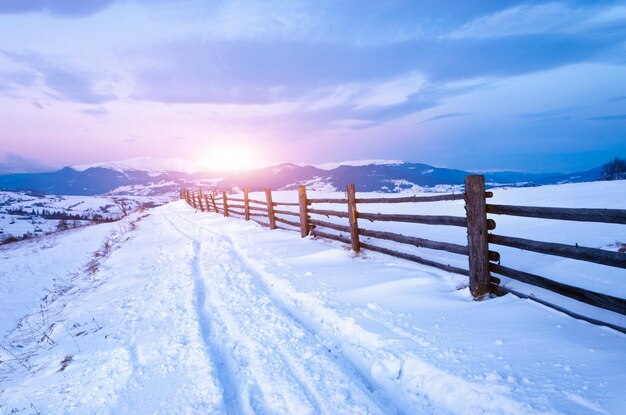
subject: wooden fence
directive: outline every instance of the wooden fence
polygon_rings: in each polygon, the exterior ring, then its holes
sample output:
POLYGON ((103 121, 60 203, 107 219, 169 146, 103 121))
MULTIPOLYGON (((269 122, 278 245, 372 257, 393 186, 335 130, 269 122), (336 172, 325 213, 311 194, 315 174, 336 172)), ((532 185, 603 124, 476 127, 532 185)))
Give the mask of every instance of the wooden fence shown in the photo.
POLYGON ((626 334, 626 328, 599 321, 568 310, 539 298, 500 285, 500 279, 491 275, 496 274, 549 290, 590 305, 626 315, 626 299, 620 298, 554 281, 547 278, 500 265, 500 253, 489 249, 491 245, 504 246, 626 269, 626 253, 504 236, 491 233, 496 227, 495 221, 486 215, 504 215, 559 220, 620 224, 626 224, 626 210, 610 209, 582 209, 499 205, 486 203, 494 194, 485 190, 484 176, 480 175, 465 176, 465 193, 433 196, 415 196, 392 198, 357 198, 354 185, 347 185, 347 198, 308 198, 305 186, 298 186, 298 202, 273 202, 271 189, 265 189, 265 200, 250 199, 248 189, 244 189, 242 198, 229 197, 225 191, 220 194, 182 189, 179 196, 193 207, 202 211, 210 211, 228 216, 235 215, 273 229, 279 228, 292 230, 281 225, 288 225, 299 229, 302 237, 312 235, 339 241, 350 245, 353 251, 358 252, 363 248, 426 265, 450 272, 468 276, 471 294, 479 301, 489 294, 502 295, 510 293, 522 298, 527 298, 559 310, 569 315, 592 323, 606 325, 626 334), (396 222, 461 227, 467 229, 467 245, 463 245, 426 239, 389 232, 364 229, 359 227, 359 219, 375 222, 396 222), (365 213, 358 212, 358 205, 374 204, 424 203, 456 200, 465 200, 466 216, 365 213), (468 269, 445 264, 411 254, 362 242, 360 236, 463 255, 468 258, 468 269), (347 219, 347 226, 312 218, 310 214, 347 219), (347 212, 315 208, 320 204, 332 204, 347 205, 347 212), (323 231, 329 229, 349 234, 350 238, 323 231), (283 209, 284 207, 298 207, 298 212, 283 209), (267 218, 268 223, 258 220, 258 216, 267 218))

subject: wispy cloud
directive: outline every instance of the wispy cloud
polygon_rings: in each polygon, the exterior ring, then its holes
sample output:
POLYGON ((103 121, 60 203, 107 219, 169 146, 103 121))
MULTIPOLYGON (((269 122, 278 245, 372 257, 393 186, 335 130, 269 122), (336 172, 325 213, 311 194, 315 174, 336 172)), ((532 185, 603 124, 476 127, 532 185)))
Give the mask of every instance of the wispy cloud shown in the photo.
POLYGON ((524 4, 505 9, 491 14, 479 17, 463 25, 445 36, 452 39, 477 38, 495 38, 555 33, 573 33, 594 30, 609 29, 618 24, 626 24, 626 6, 618 5, 587 7, 572 7, 562 2, 552 2, 541 4, 524 4))
POLYGON ((0 13, 11 14, 32 13, 36 12, 68 17, 76 17, 87 16, 100 11, 104 9, 117 0, 78 0, 4 0, 0 2, 0 13))
POLYGON ((588 120, 601 121, 613 121, 626 120, 626 114, 619 114, 617 115, 607 115, 591 117, 587 118, 588 120))
POLYGON ((0 153, 0 174, 21 173, 28 173, 37 172, 50 171, 53 169, 36 160, 20 156, 19 154, 8 152, 0 153))
POLYGON ((449 113, 441 114, 434 116, 433 116, 422 121, 421 123, 425 123, 452 118, 464 117, 470 115, 470 113, 462 112, 452 112, 454 113, 449 113))
POLYGON ((38 54, 30 53, 15 53, 0 49, 0 53, 26 68, 23 79, 22 85, 29 83, 33 86, 39 82, 49 89, 49 96, 58 100, 62 100, 90 104, 99 104, 116 98, 111 94, 97 91, 96 84, 97 80, 91 75, 81 70, 66 68, 51 62, 38 54), (30 73, 35 73, 39 76, 26 76, 30 73))

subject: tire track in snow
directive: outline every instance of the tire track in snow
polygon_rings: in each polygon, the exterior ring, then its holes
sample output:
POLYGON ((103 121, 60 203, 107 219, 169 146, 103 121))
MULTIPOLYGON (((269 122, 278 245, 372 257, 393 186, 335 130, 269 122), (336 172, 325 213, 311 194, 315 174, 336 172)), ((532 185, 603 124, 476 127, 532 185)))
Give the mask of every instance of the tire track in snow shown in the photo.
POLYGON ((223 399, 226 413, 231 414, 241 413, 242 403, 239 399, 240 395, 232 367, 232 363, 228 356, 223 344, 215 340, 217 329, 209 317, 206 311, 206 291, 200 270, 200 266, 202 251, 201 242, 192 239, 193 245, 192 273, 194 278, 195 300, 194 301, 201 331, 201 336, 210 355, 216 366, 216 376, 223 390, 223 399))
MULTIPOLYGON (((335 355, 320 343, 316 335, 282 307, 278 306, 259 284, 257 275, 233 248, 232 242, 225 237, 210 230, 201 237, 212 236, 211 255, 216 260, 208 262, 205 257, 198 264, 202 279, 205 284, 210 282, 211 290, 207 293, 215 312, 229 329, 229 335, 237 340, 234 360, 243 365, 248 364, 254 368, 254 375, 266 401, 264 410, 272 412, 325 413, 395 413, 397 409, 380 401, 377 390, 347 361, 335 355)), ((194 234, 198 232, 197 224, 170 210, 181 221, 188 223, 194 234)), ((173 227, 193 240, 198 240, 167 218, 173 227)))

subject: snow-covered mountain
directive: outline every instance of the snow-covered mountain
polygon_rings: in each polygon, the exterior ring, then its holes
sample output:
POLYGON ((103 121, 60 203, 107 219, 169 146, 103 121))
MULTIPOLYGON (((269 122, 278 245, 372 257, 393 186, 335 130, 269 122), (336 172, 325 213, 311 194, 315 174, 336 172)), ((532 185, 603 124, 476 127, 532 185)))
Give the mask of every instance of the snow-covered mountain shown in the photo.
MULTIPOLYGON (((64 195, 93 195, 111 193, 122 194, 155 195, 175 192, 182 187, 208 186, 221 190, 246 187, 256 190, 268 187, 274 189, 288 189, 303 184, 312 189, 341 190, 349 183, 355 183, 358 191, 396 192, 403 191, 429 191, 446 190, 453 186, 463 186, 465 176, 473 173, 456 169, 442 168, 420 163, 403 162, 396 160, 367 160, 328 164, 315 166, 291 163, 285 163, 243 172, 221 171, 208 171, 201 166, 178 159, 135 158, 127 160, 69 167, 53 172, 44 173, 0 175, 0 190, 27 190, 64 195)), ((514 186, 529 186, 561 183, 594 181, 599 178, 600 167, 583 172, 568 174, 559 173, 549 174, 539 174, 519 172, 484 172, 489 187, 514 186)))

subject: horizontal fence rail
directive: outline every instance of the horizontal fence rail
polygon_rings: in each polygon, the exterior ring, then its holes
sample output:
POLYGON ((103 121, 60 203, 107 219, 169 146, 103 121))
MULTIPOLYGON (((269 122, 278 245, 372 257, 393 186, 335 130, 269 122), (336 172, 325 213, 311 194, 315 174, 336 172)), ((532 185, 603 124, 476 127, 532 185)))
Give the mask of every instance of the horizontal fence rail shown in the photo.
POLYGON ((356 198, 355 185, 348 185, 345 198, 308 198, 305 186, 298 186, 298 202, 273 201, 271 189, 265 189, 265 200, 250 199, 248 189, 243 189, 243 197, 231 197, 226 193, 180 190, 180 198, 195 209, 225 215, 233 214, 272 229, 299 230, 303 238, 309 235, 349 244, 355 252, 366 249, 469 277, 470 290, 475 299, 481 299, 490 294, 500 296, 508 293, 544 304, 577 318, 596 324, 602 324, 626 333, 626 328, 598 321, 536 297, 501 285, 501 281, 493 273, 556 293, 589 305, 626 315, 626 299, 555 281, 551 279, 501 265, 501 254, 490 249, 490 245, 501 246, 620 268, 626 268, 626 253, 574 245, 539 241, 491 233, 497 223, 486 215, 502 215, 554 220, 619 224, 626 224, 626 209, 584 209, 487 204, 487 199, 493 197, 493 193, 485 190, 484 175, 466 176, 464 193, 425 196, 356 198), (438 241, 381 230, 364 229, 360 226, 359 221, 406 223, 428 225, 461 227, 467 230, 467 245, 438 241), (358 204, 395 204, 461 201, 465 202, 466 216, 428 215, 359 212, 358 204), (372 244, 376 240, 445 252, 467 257, 468 269, 439 262, 412 254, 372 244), (326 204, 345 205, 346 211, 314 207, 326 204), (346 225, 320 219, 319 217, 346 219, 346 225), (298 208, 287 210, 282 206, 298 208), (327 229, 340 233, 328 233, 327 229), (264 218, 267 222, 255 218, 264 218))

